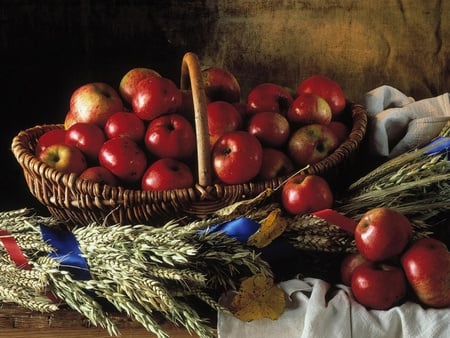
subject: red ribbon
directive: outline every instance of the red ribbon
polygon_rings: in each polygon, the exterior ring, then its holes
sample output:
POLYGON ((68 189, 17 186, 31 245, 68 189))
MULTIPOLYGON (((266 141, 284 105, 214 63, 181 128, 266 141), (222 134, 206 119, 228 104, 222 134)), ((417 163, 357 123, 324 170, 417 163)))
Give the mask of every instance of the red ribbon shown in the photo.
POLYGON ((31 270, 31 266, 29 264, 27 259, 15 240, 13 236, 8 232, 6 230, 0 229, 0 239, 4 246, 10 257, 17 267, 28 270, 31 270))
POLYGON ((324 209, 313 213, 313 215, 323 219, 329 223, 337 226, 351 234, 354 234, 354 231, 358 222, 332 209, 324 209))

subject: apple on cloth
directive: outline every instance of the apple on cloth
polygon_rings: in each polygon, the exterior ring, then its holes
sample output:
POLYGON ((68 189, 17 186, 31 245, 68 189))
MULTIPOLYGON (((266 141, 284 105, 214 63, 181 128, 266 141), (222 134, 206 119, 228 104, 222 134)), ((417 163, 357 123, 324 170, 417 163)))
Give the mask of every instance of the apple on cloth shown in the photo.
MULTIPOLYGON (((323 280, 314 278, 294 278, 278 284, 285 291, 289 299, 285 311, 277 320, 273 320, 265 318, 247 322, 242 321, 227 313, 219 312, 217 325, 218 337, 236 338, 245 337, 249 338, 256 337, 333 337, 337 338, 360 337, 406 338, 415 337, 450 337, 450 309, 443 309, 425 308, 415 302, 406 302, 388 310, 368 310, 354 299, 349 287, 340 284, 333 286, 323 280)), ((225 294, 221 300, 222 304, 226 304, 230 301, 229 294, 225 294)))
POLYGON ((409 97, 397 89, 387 85, 383 85, 372 90, 366 93, 365 98, 365 103, 369 121, 368 135, 370 151, 374 156, 392 158, 429 142, 436 137, 450 119, 450 93, 445 93, 439 96, 416 101, 411 97, 409 97))

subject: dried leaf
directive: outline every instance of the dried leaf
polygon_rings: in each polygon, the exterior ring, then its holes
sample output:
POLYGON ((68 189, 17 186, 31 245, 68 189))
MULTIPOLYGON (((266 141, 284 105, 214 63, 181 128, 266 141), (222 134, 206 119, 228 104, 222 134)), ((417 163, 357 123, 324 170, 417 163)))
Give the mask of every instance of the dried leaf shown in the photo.
POLYGON ((268 245, 275 239, 283 233, 287 227, 287 219, 281 215, 281 209, 278 208, 270 212, 270 213, 262 224, 259 230, 249 237, 247 244, 258 248, 262 248, 268 245))
POLYGON ((274 280, 261 274, 257 274, 245 279, 241 284, 240 290, 233 298, 231 305, 231 311, 234 315, 236 317, 243 321, 250 321, 258 319, 267 318, 274 320, 278 319, 284 311, 286 304, 286 299, 284 291, 274 284, 274 280))

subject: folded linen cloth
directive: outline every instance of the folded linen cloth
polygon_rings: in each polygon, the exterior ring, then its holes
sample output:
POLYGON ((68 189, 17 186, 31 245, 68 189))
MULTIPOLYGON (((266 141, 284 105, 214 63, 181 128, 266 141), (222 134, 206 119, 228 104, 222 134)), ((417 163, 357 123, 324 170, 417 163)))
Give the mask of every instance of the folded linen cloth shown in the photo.
POLYGON ((437 136, 450 118, 450 94, 446 93, 436 97, 416 101, 411 97, 407 96, 398 90, 390 86, 384 85, 369 91, 365 96, 365 103, 369 119, 368 136, 370 150, 374 156, 391 158, 399 155, 407 151, 423 145, 427 143, 437 136))
MULTIPOLYGON (((295 278, 278 284, 287 294, 289 298, 288 306, 278 320, 264 319, 244 322, 228 314, 218 312, 218 336, 222 338, 235 338, 270 337, 285 338, 296 337, 300 338, 321 337, 347 338, 356 337, 410 338, 421 337, 435 338, 442 337, 450 337, 450 309, 426 309, 417 303, 407 302, 385 311, 375 310, 369 310, 354 300, 348 287, 341 285, 332 286, 321 279, 309 278, 301 279, 295 278)), ((221 301, 225 304, 230 301, 231 294, 227 294, 221 301)))

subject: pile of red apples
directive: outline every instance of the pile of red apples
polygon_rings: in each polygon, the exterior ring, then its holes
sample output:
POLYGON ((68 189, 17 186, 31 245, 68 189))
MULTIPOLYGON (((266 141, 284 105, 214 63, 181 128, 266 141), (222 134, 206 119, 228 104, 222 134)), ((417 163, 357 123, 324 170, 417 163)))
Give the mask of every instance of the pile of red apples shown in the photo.
MULTIPOLYGON (((149 68, 133 68, 122 77, 117 90, 110 85, 102 82, 88 83, 74 90, 71 95, 68 110, 64 118, 64 128, 48 131, 38 139, 35 154, 40 160, 65 173, 74 173, 81 178, 114 186, 145 190, 165 190, 192 187, 195 183, 194 174, 197 170, 195 129, 192 93, 190 89, 181 89, 170 79, 149 68)), ((252 181, 267 180, 292 173, 297 169, 313 164, 327 157, 348 137, 349 126, 344 123, 346 100, 342 89, 336 82, 324 76, 314 75, 302 81, 295 90, 273 83, 264 83, 257 85, 243 98, 239 83, 232 73, 220 67, 209 67, 201 71, 207 102, 207 112, 211 165, 214 183, 240 184, 252 181)))

